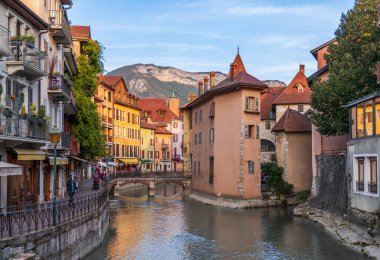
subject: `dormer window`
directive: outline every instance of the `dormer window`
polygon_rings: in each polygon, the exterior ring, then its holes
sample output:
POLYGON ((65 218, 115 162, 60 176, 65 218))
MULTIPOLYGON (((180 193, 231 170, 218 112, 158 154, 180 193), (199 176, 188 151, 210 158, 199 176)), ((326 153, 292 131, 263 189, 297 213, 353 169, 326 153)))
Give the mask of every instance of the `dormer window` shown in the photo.
POLYGON ((304 87, 301 83, 297 85, 297 88, 298 92, 303 92, 304 88, 304 87))
POLYGON ((163 111, 161 110, 159 110, 158 113, 160 116, 163 116, 163 111))

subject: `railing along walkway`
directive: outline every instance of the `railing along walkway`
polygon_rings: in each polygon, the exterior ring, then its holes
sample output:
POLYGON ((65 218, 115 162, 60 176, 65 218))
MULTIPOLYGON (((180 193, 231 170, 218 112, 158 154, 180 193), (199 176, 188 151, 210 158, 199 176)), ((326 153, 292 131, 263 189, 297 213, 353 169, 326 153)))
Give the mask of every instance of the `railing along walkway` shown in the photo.
POLYGON ((112 179, 119 178, 137 178, 156 179, 174 179, 172 178, 179 179, 185 179, 189 177, 185 176, 183 172, 118 172, 113 174, 109 177, 112 179))
MULTIPOLYGON (((0 209, 0 239, 23 235, 31 232, 40 231, 54 226, 53 223, 53 202, 42 204, 38 204, 26 206, 4 208, 0 209)), ((104 207, 107 203, 109 199, 109 190, 108 187, 97 193, 74 198, 72 203, 66 200, 64 201, 58 201, 56 206, 57 212, 57 225, 61 225, 76 219, 96 212, 104 207)))

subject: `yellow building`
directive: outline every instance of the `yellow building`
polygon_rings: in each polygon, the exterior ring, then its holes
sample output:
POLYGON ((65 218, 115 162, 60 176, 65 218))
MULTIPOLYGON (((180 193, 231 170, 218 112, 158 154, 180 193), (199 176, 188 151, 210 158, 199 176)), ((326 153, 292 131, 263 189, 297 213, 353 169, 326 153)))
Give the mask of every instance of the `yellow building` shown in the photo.
MULTIPOLYGON (((113 79, 107 76, 98 76, 99 82, 95 93, 94 100, 97 105, 97 110, 102 122, 103 127, 103 131, 106 145, 107 145, 113 148, 113 118, 114 96, 115 86, 116 84, 113 79)), ((114 149, 111 149, 110 156, 114 155, 113 153, 114 149)))
POLYGON ((161 124, 163 125, 158 124, 156 129, 155 132, 155 167, 156 171, 166 172, 171 171, 172 171, 171 166, 171 157, 172 141, 171 143, 172 137, 172 133, 166 129, 166 124, 161 124))
POLYGON ((106 76, 112 82, 115 89, 114 110, 114 118, 113 116, 114 123, 113 127, 114 141, 114 158, 118 161, 114 161, 123 164, 122 170, 123 169, 130 171, 138 168, 140 151, 140 113, 141 109, 137 107, 137 103, 138 97, 128 92, 128 89, 122 76, 106 76))
POLYGON ((145 122, 141 122, 141 136, 140 141, 141 145, 140 160, 141 165, 140 169, 144 172, 155 171, 154 155, 155 147, 155 134, 156 126, 145 122))

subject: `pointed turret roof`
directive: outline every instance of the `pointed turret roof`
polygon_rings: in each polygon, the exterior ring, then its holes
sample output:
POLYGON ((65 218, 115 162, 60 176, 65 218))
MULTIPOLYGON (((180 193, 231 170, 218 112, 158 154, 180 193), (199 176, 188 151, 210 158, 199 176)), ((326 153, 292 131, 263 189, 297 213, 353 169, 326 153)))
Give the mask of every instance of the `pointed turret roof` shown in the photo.
POLYGON ((312 93, 309 86, 307 78, 305 75, 305 67, 304 65, 300 65, 300 67, 299 71, 295 76, 288 86, 282 93, 273 103, 278 105, 283 104, 310 104, 311 100, 311 95, 312 93), (302 91, 299 91, 298 87, 299 87, 301 83, 302 87, 302 91))
MULTIPOLYGON (((246 70, 244 64, 240 55, 238 50, 238 52, 232 64, 230 65, 234 65, 234 73, 235 77, 241 72, 245 72, 246 74, 246 70)), ((230 70, 227 77, 230 78, 231 78, 231 68, 230 70)))

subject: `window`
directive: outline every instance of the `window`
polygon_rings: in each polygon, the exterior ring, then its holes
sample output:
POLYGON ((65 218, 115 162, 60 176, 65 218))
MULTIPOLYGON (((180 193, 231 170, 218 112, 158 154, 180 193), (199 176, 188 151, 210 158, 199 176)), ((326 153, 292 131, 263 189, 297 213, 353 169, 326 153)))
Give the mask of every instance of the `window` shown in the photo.
POLYGON ((199 113, 199 120, 201 123, 202 119, 202 108, 199 113))
POLYGON ((252 175, 253 173, 254 175, 254 161, 248 161, 248 174, 252 175))
POLYGON ((198 111, 196 111, 195 114, 195 123, 197 123, 198 119, 198 111))
POLYGON ((357 107, 356 112, 357 110, 357 137, 359 138, 364 137, 364 111, 363 104, 359 104, 357 107))
POLYGON ((210 117, 214 117, 215 115, 215 103, 214 102, 210 104, 210 111, 209 115, 210 117))
POLYGON ((368 191, 372 193, 377 193, 377 158, 375 157, 371 157, 369 158, 370 162, 370 180, 368 183, 368 191))
POLYGON ((372 100, 368 102, 366 102, 365 107, 365 126, 366 132, 365 130, 366 136, 372 136, 373 134, 373 126, 374 128, 373 121, 373 104, 372 100))
POLYGON ((304 105, 298 105, 297 108, 298 112, 303 113, 304 111, 304 105))
POLYGON ((214 183, 214 157, 210 157, 210 166, 209 175, 210 173, 209 178, 209 183, 212 184, 214 183))
POLYGON ((244 126, 244 135, 245 139, 248 139, 253 138, 254 134, 254 129, 255 129, 254 125, 248 125, 244 126))
POLYGON ((260 139, 260 127, 258 124, 256 127, 256 139, 260 139))
POLYGON ((196 172, 197 168, 197 163, 195 159, 194 164, 194 175, 196 175, 196 174, 197 170, 196 172))
POLYGON ((128 123, 130 123, 130 113, 129 111, 127 115, 128 119, 128 123))
POLYGON ((275 151, 275 147, 274 143, 270 141, 265 139, 261 139, 260 142, 260 146, 261 152, 273 152, 275 151))
POLYGON ((360 191, 364 191, 364 171, 365 167, 364 166, 365 158, 363 157, 359 157, 358 159, 357 157, 358 167, 357 177, 356 184, 356 190, 360 191))
POLYGON ((189 128, 191 131, 192 127, 192 123, 193 125, 192 120, 192 111, 190 112, 189 121, 189 128))
POLYGON ((297 88, 298 92, 303 92, 304 88, 304 87, 301 83, 297 85, 297 88))
POLYGON ((214 128, 210 128, 210 144, 214 144, 214 128))
POLYGON ((271 121, 265 121, 265 130, 270 130, 271 128, 271 121))
POLYGON ((163 111, 161 110, 159 110, 158 113, 160 116, 163 116, 163 111))
POLYGON ((200 161, 198 161, 198 174, 199 176, 201 172, 200 169, 200 161))
POLYGON ((142 150, 141 153, 141 157, 143 160, 145 156, 144 152, 146 151, 142 150))
POLYGON ((201 144, 201 133, 200 131, 198 138, 198 144, 201 144))
POLYGON ((195 132, 194 137, 194 145, 197 145, 197 134, 195 132))
POLYGON ((375 109, 375 115, 374 117, 376 121, 375 125, 376 131, 376 135, 380 135, 380 98, 376 98, 375 101, 375 105, 374 103, 375 109))
POLYGON ((246 111, 250 111, 259 112, 259 99, 256 97, 246 97, 245 105, 245 109, 246 111))
POLYGON ((178 128, 178 123, 177 122, 173 122, 173 127, 174 129, 178 128))
POLYGON ((108 101, 111 102, 111 92, 108 92, 108 101))

